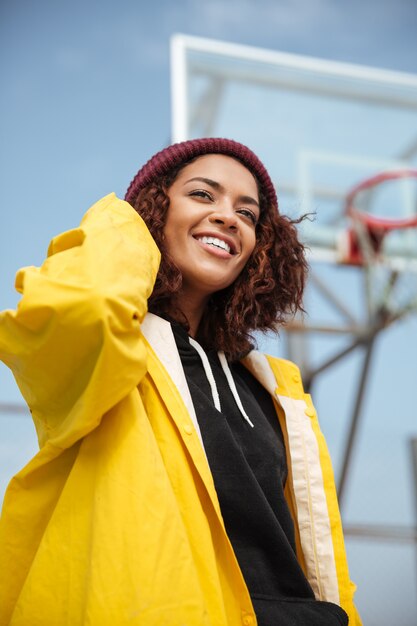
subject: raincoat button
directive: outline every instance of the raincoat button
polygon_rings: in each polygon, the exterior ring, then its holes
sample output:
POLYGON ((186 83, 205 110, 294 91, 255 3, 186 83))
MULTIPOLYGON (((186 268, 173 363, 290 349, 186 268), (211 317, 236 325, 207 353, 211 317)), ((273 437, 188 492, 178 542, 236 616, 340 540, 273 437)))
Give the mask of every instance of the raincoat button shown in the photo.
POLYGON ((184 430, 186 434, 191 435, 193 431, 193 429, 191 425, 187 424, 184 425, 184 430))
POLYGON ((305 410, 305 414, 309 417, 311 417, 311 418, 315 416, 315 412, 312 408, 308 408, 305 410))
POLYGON ((249 626, 254 623, 254 620, 252 616, 248 615, 247 615, 245 616, 244 616, 242 621, 245 626, 249 626))
POLYGON ((298 374, 294 374, 293 376, 293 380, 295 383, 299 383, 301 379, 300 375, 298 374))

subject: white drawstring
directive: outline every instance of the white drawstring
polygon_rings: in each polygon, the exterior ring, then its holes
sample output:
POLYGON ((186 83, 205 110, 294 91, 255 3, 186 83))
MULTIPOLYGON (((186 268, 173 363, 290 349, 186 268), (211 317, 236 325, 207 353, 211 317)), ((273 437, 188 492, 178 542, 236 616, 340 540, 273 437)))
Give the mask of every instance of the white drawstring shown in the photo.
POLYGON ((206 376, 210 385, 211 389, 212 396, 215 408, 221 413, 221 407, 220 400, 216 384, 209 361, 205 352, 198 342, 196 342, 193 338, 189 337, 189 341, 191 345, 195 348, 199 355, 201 359, 206 376))
POLYGON ((244 419, 248 422, 251 427, 254 427, 254 425, 245 411, 240 399, 233 377, 228 364, 227 360, 223 351, 218 352, 219 359, 227 380, 230 389, 238 407, 244 419))
MULTIPOLYGON (((221 405, 218 391, 214 376, 207 356, 205 352, 198 342, 189 336, 189 342, 191 346, 193 346, 199 355, 202 362, 205 373, 210 386, 214 405, 217 410, 221 413, 221 405)), ((254 426, 244 409, 241 401, 230 369, 223 351, 219 351, 218 354, 219 360, 227 380, 229 387, 241 414, 251 427, 255 427, 254 426)))

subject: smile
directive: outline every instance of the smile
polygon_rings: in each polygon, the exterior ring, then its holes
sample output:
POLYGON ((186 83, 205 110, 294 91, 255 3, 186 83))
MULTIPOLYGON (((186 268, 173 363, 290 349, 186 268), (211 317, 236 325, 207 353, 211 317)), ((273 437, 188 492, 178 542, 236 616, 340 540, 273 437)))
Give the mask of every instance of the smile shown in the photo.
POLYGON ((213 246, 217 248, 224 250, 229 254, 233 254, 231 247, 224 241, 216 237, 208 236, 203 236, 201 237, 196 237, 197 240, 204 244, 213 246))

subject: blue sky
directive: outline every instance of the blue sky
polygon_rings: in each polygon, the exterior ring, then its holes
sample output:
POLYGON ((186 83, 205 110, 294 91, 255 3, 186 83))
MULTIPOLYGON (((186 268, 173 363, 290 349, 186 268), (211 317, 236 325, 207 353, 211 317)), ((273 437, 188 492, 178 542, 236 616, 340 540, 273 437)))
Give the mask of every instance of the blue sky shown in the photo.
MULTIPOLYGON (((0 175, 2 203, 0 217, 0 308, 13 307, 18 300, 13 288, 15 269, 24 265, 41 263, 51 236, 75 225, 91 203, 112 190, 122 196, 136 169, 170 140, 169 37, 176 32, 334 60, 367 65, 417 74, 417 2, 413 0, 334 0, 210 0, 101 1, 3 0, 0 5, 0 62, 2 86, 0 101, 0 175)), ((357 461, 347 495, 347 518, 355 522, 413 523, 414 514, 407 454, 407 438, 417 431, 415 409, 410 389, 415 385, 417 339, 416 316, 388 330, 378 344, 365 407, 365 417, 356 453, 357 461)), ((415 552, 411 546, 349 541, 353 576, 361 585, 358 598, 367 617, 367 624, 410 626, 415 609, 415 552), (404 570, 410 582, 406 590, 396 588, 404 570), (388 604, 376 609, 377 597, 390 597, 388 604)), ((361 363, 357 354, 330 373, 314 391, 337 469, 352 398, 345 394, 361 363)), ((4 415, 0 420, 0 461, 2 488, 9 474, 19 469, 36 447, 29 420, 4 415)), ((7 370, 0 366, 0 402, 19 401, 19 394, 7 370)), ((327 350, 323 342, 315 344, 318 352, 327 350)))

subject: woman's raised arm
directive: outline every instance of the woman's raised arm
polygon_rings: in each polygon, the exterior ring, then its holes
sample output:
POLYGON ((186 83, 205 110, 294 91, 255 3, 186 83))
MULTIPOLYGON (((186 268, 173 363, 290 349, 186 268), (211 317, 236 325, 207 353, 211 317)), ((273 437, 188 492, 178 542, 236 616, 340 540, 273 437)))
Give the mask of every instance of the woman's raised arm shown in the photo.
POLYGON ((33 416, 41 447, 47 440, 60 447, 68 447, 92 430, 100 421, 103 414, 135 388, 146 371, 146 352, 139 326, 147 310, 147 300, 152 291, 159 263, 159 252, 143 221, 129 204, 110 194, 91 207, 77 229, 65 232, 51 241, 46 260, 40 268, 30 267, 19 270, 16 279, 16 289, 23 294, 16 311, 6 311, 0 314, 0 357, 11 369, 33 416))

